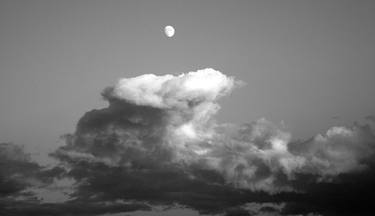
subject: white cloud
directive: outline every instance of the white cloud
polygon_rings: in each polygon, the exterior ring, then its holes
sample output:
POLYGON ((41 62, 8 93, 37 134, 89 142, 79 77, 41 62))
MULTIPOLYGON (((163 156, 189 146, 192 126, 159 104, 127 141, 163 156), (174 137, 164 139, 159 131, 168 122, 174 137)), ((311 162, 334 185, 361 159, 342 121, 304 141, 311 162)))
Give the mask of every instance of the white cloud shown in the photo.
POLYGON ((224 95, 230 91, 234 85, 234 79, 225 75, 220 72, 210 68, 182 74, 177 76, 169 75, 158 76, 153 74, 147 74, 132 78, 123 78, 114 86, 110 96, 115 98, 128 101, 137 105, 151 106, 157 108, 163 108, 186 107, 191 106, 195 103, 200 103, 206 101, 214 101, 220 96, 224 95))

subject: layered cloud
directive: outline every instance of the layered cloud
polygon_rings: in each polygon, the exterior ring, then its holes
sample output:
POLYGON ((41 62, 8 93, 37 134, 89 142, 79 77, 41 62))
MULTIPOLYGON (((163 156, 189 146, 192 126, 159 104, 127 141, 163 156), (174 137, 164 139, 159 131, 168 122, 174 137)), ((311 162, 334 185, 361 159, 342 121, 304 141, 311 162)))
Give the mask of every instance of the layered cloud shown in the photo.
POLYGON ((357 182, 370 188, 374 172, 375 134, 369 125, 336 126, 305 141, 295 141, 291 134, 276 124, 264 119, 241 125, 217 123, 214 118, 220 107, 217 101, 231 91, 242 82, 213 69, 206 69, 178 75, 166 75, 160 76, 148 74, 132 78, 121 79, 113 86, 107 87, 102 93, 103 98, 109 102, 109 107, 89 111, 79 120, 75 132, 64 136, 65 143, 51 155, 60 161, 60 177, 70 180, 72 191, 68 202, 75 206, 79 203, 93 203, 104 206, 101 212, 106 211, 108 202, 115 206, 118 201, 130 203, 129 209, 147 210, 152 206, 163 205, 172 206, 177 204, 195 209, 202 213, 224 213, 232 215, 245 213, 261 215, 266 212, 277 214, 334 213, 345 202, 359 203, 358 199, 353 201, 351 197, 366 191, 358 187, 357 182), (343 186, 354 189, 344 193, 340 192, 343 186), (329 201, 335 197, 343 197, 336 202, 329 201), (327 202, 334 208, 327 211, 327 202), (308 206, 299 210, 298 206, 308 206), (328 191, 328 195, 322 196, 328 191))
POLYGON ((11 143, 1 143, 0 146, 0 194, 3 196, 11 195, 20 192, 27 187, 32 178, 39 170, 39 166, 36 164, 30 161, 29 155, 25 154, 22 148, 11 143))

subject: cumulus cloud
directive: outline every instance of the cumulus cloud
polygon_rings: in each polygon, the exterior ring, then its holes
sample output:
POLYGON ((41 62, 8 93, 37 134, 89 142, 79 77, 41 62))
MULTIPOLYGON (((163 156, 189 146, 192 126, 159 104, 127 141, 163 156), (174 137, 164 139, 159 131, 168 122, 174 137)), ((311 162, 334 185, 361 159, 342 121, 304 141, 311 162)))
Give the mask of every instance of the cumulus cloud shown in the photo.
POLYGON ((132 78, 121 79, 115 86, 106 88, 103 93, 103 97, 108 100, 111 105, 107 108, 88 112, 78 123, 76 133, 66 139, 68 145, 58 151, 60 156, 79 157, 83 160, 102 160, 108 163, 132 166, 138 163, 150 163, 154 165, 167 161, 187 161, 195 159, 195 156, 205 152, 206 141, 214 135, 214 125, 212 117, 218 110, 219 106, 215 100, 230 92, 237 82, 232 78, 212 69, 206 69, 177 76, 170 75, 158 76, 150 74, 132 78))
POLYGON ((351 127, 332 127, 324 134, 320 134, 307 141, 293 141, 291 134, 272 122, 262 119, 244 125, 220 124, 215 122, 214 116, 220 107, 217 102, 219 98, 226 95, 240 82, 213 69, 205 69, 176 76, 172 75, 159 76, 151 74, 122 79, 115 85, 104 90, 102 95, 109 103, 109 107, 88 112, 78 122, 76 132, 65 136, 66 145, 57 150, 53 155, 71 168, 68 174, 79 182, 78 191, 75 195, 77 199, 130 199, 175 201, 199 209, 215 209, 221 201, 221 206, 230 206, 220 191, 226 194, 233 193, 231 198, 238 201, 235 205, 244 203, 244 192, 275 194, 296 192, 301 193, 308 191, 301 176, 310 176, 316 184, 339 181, 341 174, 348 174, 366 171, 370 166, 374 152, 374 134, 370 127, 356 124, 351 127), (215 199, 216 205, 211 206, 215 199))
MULTIPOLYGON (((229 93, 242 82, 213 69, 205 69, 178 75, 167 75, 159 76, 151 74, 121 79, 113 86, 107 87, 102 93, 103 98, 109 102, 109 107, 89 111, 79 120, 75 132, 62 136, 66 143, 50 155, 60 160, 59 169, 48 175, 71 180, 71 191, 67 203, 74 205, 78 203, 115 203, 120 200, 132 203, 148 203, 134 208, 146 209, 150 206, 179 204, 185 207, 195 209, 202 213, 224 213, 228 215, 307 214, 313 212, 322 213, 333 207, 328 213, 336 212, 344 202, 359 203, 359 199, 353 201, 350 197, 359 195, 357 191, 366 194, 364 190, 358 188, 357 182, 370 188, 374 167, 375 134, 369 125, 336 126, 305 141, 294 141, 291 134, 278 125, 263 119, 240 125, 215 122, 215 115, 220 108, 218 100, 229 93), (346 197, 336 202, 329 201, 336 197, 346 197), (354 188, 342 194, 343 187, 354 188), (322 197, 327 190, 330 194, 322 197), (297 206, 307 206, 302 210, 297 206)), ((53 208, 61 208, 56 203, 53 208)), ((105 207, 98 212, 107 211, 105 207)))

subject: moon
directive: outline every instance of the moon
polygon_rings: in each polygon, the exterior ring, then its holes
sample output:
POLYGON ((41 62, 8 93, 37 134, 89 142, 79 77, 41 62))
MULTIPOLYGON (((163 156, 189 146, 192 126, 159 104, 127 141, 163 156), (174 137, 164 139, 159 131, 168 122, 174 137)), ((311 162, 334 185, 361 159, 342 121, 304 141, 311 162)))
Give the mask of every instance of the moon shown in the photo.
POLYGON ((173 37, 175 33, 175 30, 173 26, 168 25, 168 27, 167 25, 164 29, 164 32, 167 37, 173 37))

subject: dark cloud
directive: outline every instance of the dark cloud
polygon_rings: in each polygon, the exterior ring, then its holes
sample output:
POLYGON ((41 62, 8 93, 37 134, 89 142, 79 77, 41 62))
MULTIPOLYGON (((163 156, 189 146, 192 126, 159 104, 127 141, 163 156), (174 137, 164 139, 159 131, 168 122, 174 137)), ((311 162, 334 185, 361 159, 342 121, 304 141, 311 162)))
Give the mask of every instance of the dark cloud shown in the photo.
POLYGON ((253 202, 255 203, 248 203, 244 205, 237 207, 232 208, 228 208, 225 213, 225 216, 267 216, 265 215, 271 216, 282 215, 282 213, 281 212, 285 205, 284 203, 269 203, 265 202, 263 203, 259 203, 253 202))
POLYGON ((58 216, 77 215, 87 216, 88 215, 95 215, 107 213, 112 213, 127 212, 139 210, 151 210, 149 206, 145 204, 137 203, 128 204, 120 203, 101 203, 97 202, 95 203, 79 202, 53 203, 39 203, 31 202, 2 200, 0 208, 0 214, 8 216, 47 216, 54 215, 58 216))
POLYGON ((18 146, 11 143, 0 143, 0 196, 4 197, 10 195, 14 194, 19 193, 30 185, 31 185, 33 181, 41 172, 41 167, 37 164, 31 161, 28 154, 24 153, 23 148, 18 146))
POLYGON ((303 187, 305 192, 295 195, 288 204, 283 211, 285 213, 292 214, 314 212, 318 212, 324 215, 372 215, 373 209, 371 196, 372 198, 375 187, 374 183, 375 181, 375 168, 373 165, 365 171, 354 173, 339 174, 334 180, 329 182, 315 181, 313 179, 318 177, 309 175, 304 175, 299 177, 301 181, 295 184, 303 187))

